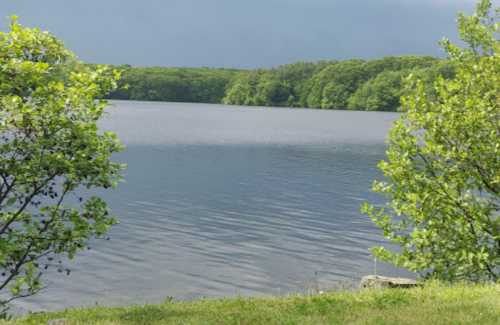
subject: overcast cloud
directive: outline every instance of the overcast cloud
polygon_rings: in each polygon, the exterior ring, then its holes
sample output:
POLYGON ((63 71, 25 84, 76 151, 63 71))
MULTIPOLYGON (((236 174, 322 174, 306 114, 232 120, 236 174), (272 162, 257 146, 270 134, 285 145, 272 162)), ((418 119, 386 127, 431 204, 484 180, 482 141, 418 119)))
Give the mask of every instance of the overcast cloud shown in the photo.
POLYGON ((140 65, 234 67, 267 67, 302 60, 365 58, 409 54, 442 55, 437 42, 445 36, 456 40, 455 22, 457 11, 472 12, 475 1, 471 0, 140 0, 91 0, 79 1, 57 0, 0 0, 0 29, 6 29, 9 15, 18 14, 23 25, 38 26, 59 36, 81 59, 89 62, 140 65))

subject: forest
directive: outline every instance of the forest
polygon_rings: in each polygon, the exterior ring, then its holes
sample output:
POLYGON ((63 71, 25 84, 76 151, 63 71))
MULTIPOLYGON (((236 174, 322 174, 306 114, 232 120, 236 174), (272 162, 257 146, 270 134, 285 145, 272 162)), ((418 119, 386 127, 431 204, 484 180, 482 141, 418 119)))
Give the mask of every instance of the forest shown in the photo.
POLYGON ((122 78, 118 89, 108 95, 108 99, 210 103, 221 103, 231 105, 267 106, 384 111, 397 111, 400 106, 400 98, 404 90, 404 80, 410 74, 417 74, 425 83, 432 93, 432 83, 439 75, 449 80, 455 73, 450 61, 426 56, 399 56, 370 60, 358 59, 339 61, 298 62, 269 69, 241 70, 233 69, 199 68, 137 67, 126 65, 115 67, 122 72, 122 78))

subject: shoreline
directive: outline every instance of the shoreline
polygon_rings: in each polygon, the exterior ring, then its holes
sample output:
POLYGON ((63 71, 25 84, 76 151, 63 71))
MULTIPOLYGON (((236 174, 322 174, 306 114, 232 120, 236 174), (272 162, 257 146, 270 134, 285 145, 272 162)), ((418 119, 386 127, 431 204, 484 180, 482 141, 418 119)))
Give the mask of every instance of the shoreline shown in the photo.
POLYGON ((399 111, 384 111, 366 110, 344 109, 332 109, 318 108, 298 107, 276 106, 263 106, 241 105, 236 105, 220 103, 191 102, 188 102, 145 100, 119 99, 105 99, 110 105, 114 102, 119 103, 133 103, 156 104, 187 105, 200 105, 205 106, 224 107, 232 109, 266 110, 270 109, 274 110, 297 111, 312 111, 319 112, 317 111, 330 112, 350 112, 358 114, 360 113, 379 114, 396 115, 400 115, 403 113, 399 111))
POLYGON ((92 324, 96 325, 139 324, 313 324, 343 324, 347 323, 394 324, 496 324, 500 318, 500 284, 467 284, 447 285, 436 282, 429 282, 422 287, 410 289, 369 289, 350 292, 343 291, 331 292, 313 295, 290 295, 282 297, 248 298, 239 297, 218 299, 204 299, 188 302, 178 302, 168 296, 162 304, 121 307, 114 308, 97 306, 92 308, 75 308, 53 313, 37 313, 7 321, 0 321, 0 325, 48 324, 55 325, 92 324))

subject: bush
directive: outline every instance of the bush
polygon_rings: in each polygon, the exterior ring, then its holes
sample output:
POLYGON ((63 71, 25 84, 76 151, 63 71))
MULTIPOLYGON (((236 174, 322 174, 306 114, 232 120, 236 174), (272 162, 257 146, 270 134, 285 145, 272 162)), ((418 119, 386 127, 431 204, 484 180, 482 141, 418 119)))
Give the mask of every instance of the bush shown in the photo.
POLYGON ((500 103, 500 43, 495 37, 499 27, 498 23, 491 14, 492 4, 487 0, 481 0, 477 7, 477 14, 469 17, 460 14, 458 27, 461 38, 470 48, 462 49, 445 40, 443 44, 456 75, 451 79, 438 78, 431 93, 421 80, 410 78, 407 85, 408 95, 404 96, 402 102, 405 113, 390 132, 387 159, 379 165, 385 176, 385 181, 375 182, 373 189, 389 198, 388 207, 382 208, 365 204, 363 209, 383 231, 387 238, 400 246, 400 250, 395 252, 382 247, 373 250, 376 256, 384 260, 423 274, 450 281, 464 279, 475 281, 498 280, 500 269, 500 103))
POLYGON ((122 148, 114 133, 98 133, 97 123, 106 105, 104 101, 95 100, 116 86, 118 75, 103 67, 90 68, 79 63, 60 41, 48 33, 20 26, 14 17, 8 33, 0 33, 0 272, 0 312, 11 300, 34 294, 42 288, 42 275, 47 268, 56 265, 58 271, 70 274, 69 270, 54 262, 54 258, 64 255, 72 259, 78 251, 84 249, 89 238, 103 236, 114 222, 104 201, 97 197, 81 198, 79 204, 70 207, 64 205, 66 197, 78 188, 106 188, 116 185, 122 165, 110 161, 111 154, 122 148))

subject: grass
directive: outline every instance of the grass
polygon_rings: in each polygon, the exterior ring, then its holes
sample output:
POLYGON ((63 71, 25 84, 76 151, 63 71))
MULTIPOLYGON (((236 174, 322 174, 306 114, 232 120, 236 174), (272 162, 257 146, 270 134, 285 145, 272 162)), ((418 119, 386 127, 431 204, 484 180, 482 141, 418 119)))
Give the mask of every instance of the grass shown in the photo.
POLYGON ((432 283, 420 288, 408 289, 369 290, 357 292, 335 292, 314 296, 294 296, 270 298, 239 298, 216 300, 203 300, 191 302, 165 302, 164 304, 115 308, 98 307, 87 309, 73 309, 55 313, 34 314, 8 322, 0 322, 0 325, 22 324, 47 324, 48 320, 65 319, 64 325, 89 324, 101 325, 156 324, 385 324, 500 324, 500 284, 492 285, 465 285, 446 286, 442 284, 432 283))

